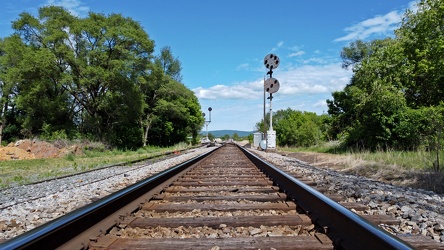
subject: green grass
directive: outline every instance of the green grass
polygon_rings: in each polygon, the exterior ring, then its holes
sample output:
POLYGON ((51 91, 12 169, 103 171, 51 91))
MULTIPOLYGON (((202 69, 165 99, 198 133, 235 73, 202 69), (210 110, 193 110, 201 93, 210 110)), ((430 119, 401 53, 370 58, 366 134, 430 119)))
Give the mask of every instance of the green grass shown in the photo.
MULTIPOLYGON (((436 156, 434 153, 425 151, 395 151, 390 150, 386 151, 366 152, 348 153, 351 156, 356 159, 362 159, 362 160, 375 162, 381 164, 399 166, 407 169, 426 170, 433 169, 436 160, 436 156)), ((444 160, 444 155, 441 151, 440 158, 442 160, 444 160)), ((440 164, 443 169, 444 162, 440 164)))
MULTIPOLYGON (((371 162, 383 165, 387 165, 398 166, 406 169, 427 170, 433 170, 436 162, 436 152, 430 152, 421 150, 415 151, 409 151, 381 150, 372 152, 370 151, 359 151, 359 152, 341 149, 339 142, 328 142, 326 143, 306 148, 282 148, 282 150, 293 152, 306 152, 329 153, 340 155, 347 156, 358 161, 359 160, 371 162)), ((444 170, 444 151, 442 151, 439 156, 440 162, 440 168, 444 170)))
POLYGON ((134 151, 126 150, 108 150, 102 149, 84 150, 84 156, 76 156, 73 154, 69 154, 64 157, 45 159, 17 160, 5 161, 0 161, 0 189, 21 185, 53 178, 84 171, 103 167, 116 164, 139 160, 168 152, 187 148, 187 143, 182 143, 168 148, 152 147, 145 147, 134 151))

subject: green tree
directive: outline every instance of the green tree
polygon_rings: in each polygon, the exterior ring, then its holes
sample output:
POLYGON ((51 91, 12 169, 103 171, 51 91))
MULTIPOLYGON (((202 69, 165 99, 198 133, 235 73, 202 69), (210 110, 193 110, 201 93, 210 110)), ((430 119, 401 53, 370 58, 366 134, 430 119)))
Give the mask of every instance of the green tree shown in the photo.
POLYGON ((444 0, 423 0, 417 3, 418 11, 408 10, 404 17, 400 28, 396 31, 397 39, 401 42, 406 60, 404 61, 411 66, 411 71, 404 77, 408 77, 405 92, 406 98, 409 106, 416 108, 423 106, 438 106, 440 101, 444 99, 444 76, 442 73, 444 70, 444 62, 443 58, 444 50, 444 31, 442 28, 444 25, 444 0))
POLYGON ((322 133, 321 129, 322 125, 322 121, 321 117, 311 112, 305 112, 293 110, 289 108, 285 110, 278 110, 273 116, 273 120, 274 128, 276 131, 277 137, 277 141, 278 145, 283 146, 302 146, 306 147, 310 146, 315 145, 321 140, 323 131, 322 133))
POLYGON ((235 132, 232 137, 234 141, 239 141, 240 139, 239 135, 235 132))
POLYGON ((389 39, 377 40, 370 43, 371 48, 366 50, 371 52, 362 59, 353 68, 354 74, 350 82, 343 91, 333 93, 334 100, 327 100, 329 108, 329 113, 333 118, 331 129, 331 133, 336 133, 336 138, 340 137, 345 135, 345 141, 347 145, 362 148, 374 149, 378 147, 383 147, 400 145, 400 139, 404 136, 395 133, 400 131, 396 129, 407 109, 407 105, 404 93, 405 93, 406 77, 410 69, 409 65, 405 63, 402 48, 397 40, 389 39))
POLYGON ((197 141, 197 136, 203 123, 203 118, 200 110, 200 104, 192 91, 186 88, 183 84, 171 79, 162 85, 157 91, 159 98, 157 102, 155 102, 152 110, 154 118, 152 122, 151 131, 147 140, 156 145, 169 145, 184 141, 186 141, 187 136, 192 135, 197 141))
POLYGON ((0 39, 0 145, 4 139, 8 139, 8 135, 12 137, 19 135, 20 127, 17 123, 16 98, 18 89, 16 84, 21 81, 21 75, 19 71, 19 66, 22 60, 26 46, 23 44, 18 36, 13 36, 4 39, 0 39))
POLYGON ((422 138, 425 142, 425 145, 428 151, 430 151, 433 156, 434 160, 432 160, 433 169, 440 172, 442 163, 441 164, 440 153, 442 150, 444 142, 444 104, 442 101, 439 106, 433 107, 429 107, 420 109, 422 112, 424 118, 421 124, 421 130, 422 138))
POLYGON ((159 56, 153 57, 154 44, 138 22, 118 14, 105 15, 90 12, 87 18, 75 17, 61 7, 50 6, 40 8, 37 18, 24 11, 13 24, 15 34, 0 41, 0 131, 4 129, 11 132, 20 128, 27 136, 43 133, 48 137, 52 132, 63 131, 73 135, 79 132, 121 147, 134 147, 145 144, 149 141, 155 145, 170 145, 187 139, 190 134, 196 144, 199 130, 203 124, 200 105, 194 93, 179 82, 181 78, 181 62, 172 56, 170 47, 162 48, 159 56), (7 123, 12 126, 7 130, 7 123))
MULTIPOLYGON (((28 66, 37 65, 37 69, 21 67, 22 74, 30 75, 32 81, 25 81, 21 83, 19 103, 26 112, 28 117, 33 117, 43 111, 54 120, 67 120, 76 121, 80 130, 109 141, 113 144, 123 146, 134 146, 133 139, 136 134, 140 136, 138 121, 142 111, 142 96, 137 84, 143 74, 148 71, 151 62, 154 45, 139 23, 117 14, 106 16, 102 14, 90 13, 88 17, 83 19, 74 17, 61 7, 52 6, 40 8, 38 18, 34 17, 27 13, 20 14, 20 18, 13 23, 13 27, 20 36, 22 40, 31 50, 27 55, 28 66), (48 100, 53 99, 53 103, 43 104, 37 100, 33 101, 35 95, 48 96, 48 100), (64 106, 73 119, 62 119, 55 112, 64 111, 64 106), (64 102, 68 104, 59 105, 64 102)), ((40 122, 30 126, 33 131, 44 123, 40 122)), ((53 125, 53 120, 46 123, 53 125)), ((25 119, 24 125, 28 126, 25 119)))
POLYGON ((357 40, 357 41, 351 43, 349 47, 344 47, 340 54, 340 55, 343 61, 342 66, 344 69, 348 69, 350 67, 354 67, 360 63, 363 59, 371 53, 371 47, 370 43, 367 43, 361 40, 357 40))
POLYGON ((161 48, 161 52, 159 56, 155 58, 155 63, 162 69, 165 74, 169 76, 173 79, 179 82, 181 82, 182 78, 181 73, 182 68, 181 66, 181 62, 176 58, 172 55, 171 48, 168 46, 161 48))
POLYGON ((194 94, 181 83, 177 80, 181 79, 181 64, 179 60, 173 57, 170 47, 165 47, 161 49, 161 54, 155 58, 155 62, 151 70, 150 74, 146 75, 143 82, 140 87, 144 97, 143 114, 140 121, 143 131, 142 142, 144 146, 149 143, 153 145, 169 145, 169 143, 176 143, 190 135, 192 136, 192 142, 196 144, 199 131, 203 124, 204 120, 201 114, 200 105, 194 94))

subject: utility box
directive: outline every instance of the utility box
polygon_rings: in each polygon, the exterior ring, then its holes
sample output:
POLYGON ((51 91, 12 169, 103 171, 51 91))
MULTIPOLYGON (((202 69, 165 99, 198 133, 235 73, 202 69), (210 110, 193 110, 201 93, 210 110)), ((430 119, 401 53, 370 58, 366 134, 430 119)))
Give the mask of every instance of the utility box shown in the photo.
POLYGON ((267 149, 276 149, 276 131, 272 130, 268 131, 267 132, 267 149))
POLYGON ((255 149, 259 148, 261 140, 263 140, 263 133, 261 132, 256 132, 254 133, 253 134, 253 146, 255 149))

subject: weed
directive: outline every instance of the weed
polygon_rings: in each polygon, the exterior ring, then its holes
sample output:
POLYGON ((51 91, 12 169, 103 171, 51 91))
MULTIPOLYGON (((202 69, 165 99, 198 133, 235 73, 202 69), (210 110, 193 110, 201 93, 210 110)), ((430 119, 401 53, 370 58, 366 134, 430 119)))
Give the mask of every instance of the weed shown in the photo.
POLYGON ((75 159, 75 155, 72 153, 67 154, 64 158, 66 159, 64 160, 70 161, 74 161, 75 159))

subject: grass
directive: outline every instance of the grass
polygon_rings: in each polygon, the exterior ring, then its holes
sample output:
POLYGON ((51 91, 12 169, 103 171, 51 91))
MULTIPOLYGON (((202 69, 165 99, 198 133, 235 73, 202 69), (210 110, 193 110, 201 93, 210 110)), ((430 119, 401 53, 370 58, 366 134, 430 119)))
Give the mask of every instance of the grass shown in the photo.
POLYGON ((324 166, 328 165, 333 166, 341 171, 351 174, 354 174, 397 185, 406 186, 414 188, 420 188, 433 191, 442 194, 444 193, 444 152, 440 152, 439 158, 440 160, 440 166, 437 170, 436 163, 436 152, 431 152, 419 150, 417 151, 409 151, 381 150, 372 152, 370 151, 345 151, 339 148, 339 143, 333 142, 306 148, 281 148, 280 150, 291 152, 299 152, 322 153, 324 154, 310 158, 315 160, 311 163, 318 164, 323 161, 324 166))
POLYGON ((64 157, 56 158, 40 159, 5 161, 0 161, 0 189, 27 184, 53 178, 99 168, 115 164, 124 163, 139 160, 172 151, 181 150, 187 148, 187 143, 181 143, 168 148, 152 147, 145 147, 134 151, 126 150, 99 150, 95 149, 91 150, 84 150, 84 156, 76 156, 70 153, 64 157))
MULTIPOLYGON (((327 153, 349 157, 351 161, 364 161, 371 162, 375 164, 390 165, 401 167, 407 169, 426 170, 430 170, 434 168, 436 160, 436 153, 421 150, 415 151, 400 151, 390 150, 368 151, 345 151, 341 149, 338 142, 329 142, 322 144, 309 147, 302 147, 294 148, 286 147, 281 149, 290 152, 304 152, 327 153)), ((440 165, 441 169, 444 169, 444 151, 440 153, 440 165)))

